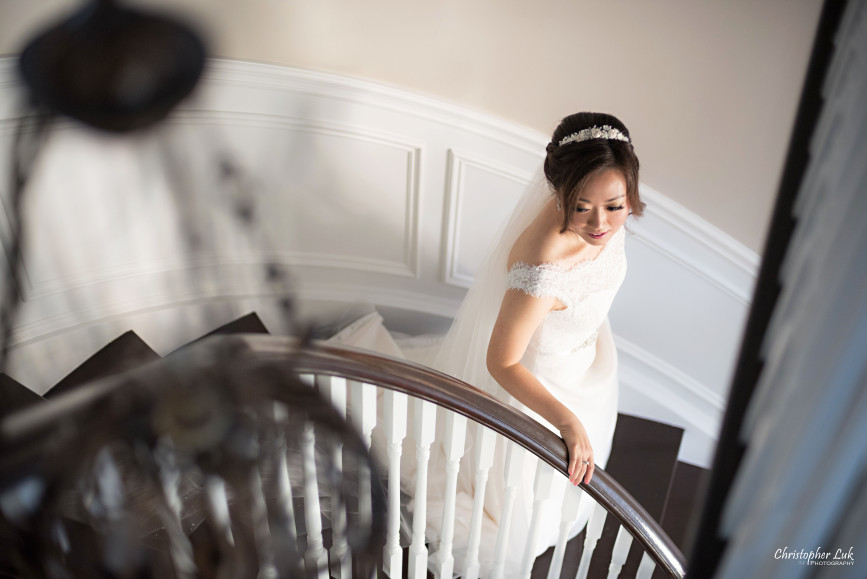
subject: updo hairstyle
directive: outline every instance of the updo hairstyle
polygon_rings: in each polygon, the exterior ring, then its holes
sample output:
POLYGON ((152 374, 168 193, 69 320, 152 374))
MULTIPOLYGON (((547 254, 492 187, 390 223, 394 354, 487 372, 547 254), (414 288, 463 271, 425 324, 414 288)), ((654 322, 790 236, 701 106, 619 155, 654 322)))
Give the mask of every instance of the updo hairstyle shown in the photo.
POLYGON ((554 132, 551 141, 546 147, 547 155, 544 164, 544 171, 548 182, 559 199, 563 210, 563 221, 560 233, 565 233, 586 182, 596 173, 608 169, 620 170, 625 179, 630 213, 638 217, 642 215, 645 205, 640 199, 638 187, 639 179, 639 162, 631 143, 615 139, 597 138, 560 145, 561 140, 582 130, 607 125, 618 130, 628 137, 629 132, 625 125, 614 116, 602 113, 580 112, 564 118, 554 132))

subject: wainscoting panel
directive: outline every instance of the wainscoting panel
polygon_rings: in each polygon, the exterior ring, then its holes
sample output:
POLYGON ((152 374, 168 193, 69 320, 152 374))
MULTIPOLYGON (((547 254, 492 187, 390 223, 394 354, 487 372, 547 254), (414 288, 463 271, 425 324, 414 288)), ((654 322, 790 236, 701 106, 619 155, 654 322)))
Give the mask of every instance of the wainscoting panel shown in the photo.
MULTIPOLYGON (((254 308, 273 332, 285 331, 279 308, 281 286, 267 283, 269 269, 286 268, 300 312, 323 324, 367 306, 401 310, 401 332, 422 333, 441 329, 457 309, 494 236, 541 165, 548 136, 457 106, 367 81, 325 73, 239 61, 211 60, 197 93, 158 129, 132 135, 111 136, 87 130, 66 119, 55 125, 28 190, 24 302, 15 328, 10 375, 40 392, 120 333, 133 328, 160 354, 254 308)), ((641 185, 648 211, 640 221, 630 220, 627 247, 630 272, 610 314, 620 354, 623 410, 686 428, 682 458, 699 465, 708 465, 758 265, 757 255, 648 186, 641 185)), ((24 101, 13 58, 0 58, 0 153, 5 159, 24 101)), ((0 234, 9 239, 8 162, 0 165, 0 234)))
POLYGON ((500 233, 522 193, 530 183, 532 176, 518 173, 511 168, 498 166, 494 161, 475 158, 467 154, 449 150, 447 180, 447 221, 444 281, 450 284, 468 288, 472 283, 475 273, 485 258, 488 250, 500 233), (487 245, 482 240, 491 240, 487 245))

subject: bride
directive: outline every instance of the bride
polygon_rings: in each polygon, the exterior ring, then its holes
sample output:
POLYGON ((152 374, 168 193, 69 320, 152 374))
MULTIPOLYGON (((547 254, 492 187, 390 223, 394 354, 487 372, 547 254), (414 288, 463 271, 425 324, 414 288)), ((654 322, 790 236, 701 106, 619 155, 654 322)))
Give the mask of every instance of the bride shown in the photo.
MULTIPOLYGON (((568 452, 568 482, 574 485, 590 482, 596 465, 606 465, 617 414, 616 352, 606 315, 625 276, 624 227, 628 215, 640 216, 644 207, 638 192, 638 162, 626 126, 612 115, 582 112, 564 118, 553 134, 544 163, 544 180, 528 189, 466 297, 433 365, 518 407, 563 438, 568 452)), ((503 501, 503 448, 498 448, 485 492, 484 517, 480 558, 483 576, 490 567, 503 501)), ((505 569, 517 571, 527 543, 535 472, 528 467, 512 514, 505 569)), ((472 451, 462 460, 455 520, 455 571, 464 571, 469 520, 474 492, 472 451)), ((562 503, 566 487, 566 478, 557 476, 560 484, 542 521, 543 535, 535 546, 534 557, 556 542, 562 503)), ((440 534, 436 492, 431 493, 429 532, 434 539, 440 534)), ((591 500, 583 499, 572 537, 588 522, 591 500)), ((443 488, 432 478, 429 489, 443 488)))

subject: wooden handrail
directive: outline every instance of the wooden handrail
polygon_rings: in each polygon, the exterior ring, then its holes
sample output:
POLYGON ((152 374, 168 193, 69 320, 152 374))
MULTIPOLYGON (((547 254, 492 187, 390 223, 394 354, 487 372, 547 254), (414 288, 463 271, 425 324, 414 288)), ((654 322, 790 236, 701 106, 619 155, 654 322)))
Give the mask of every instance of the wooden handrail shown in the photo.
MULTIPOLYGON (((259 334, 213 336, 196 343, 195 348, 227 356, 243 355, 245 351, 262 361, 271 360, 286 365, 292 372, 335 376, 366 383, 405 393, 453 411, 487 427, 523 447, 567 477, 567 452, 563 440, 524 413, 497 400, 485 392, 457 379, 422 365, 356 348, 319 342, 302 345, 296 339, 259 334)), ((679 579, 685 577, 685 558, 661 527, 626 490, 602 469, 597 467, 589 484, 581 483, 581 488, 619 520, 668 576, 679 579)), ((61 416, 84 411, 126 382, 120 375, 93 382, 87 389, 68 394, 49 404, 27 409, 0 421, 0 450, 4 450, 4 464, 15 463, 14 454, 24 453, 35 444, 45 445, 45 432, 51 432, 50 426, 61 416)))
MULTIPOLYGON (((422 365, 356 348, 319 342, 300 348, 293 339, 256 334, 234 337, 243 340, 251 351, 259 355, 288 359, 296 372, 335 376, 367 383, 405 393, 410 396, 423 399, 464 416, 487 427, 525 448, 565 476, 568 467, 566 446, 562 439, 522 412, 497 400, 485 392, 457 379, 422 365)), ((685 557, 660 526, 626 490, 601 468, 596 468, 589 484, 580 483, 581 488, 619 520, 650 555, 658 566, 672 578, 685 577, 685 557)))

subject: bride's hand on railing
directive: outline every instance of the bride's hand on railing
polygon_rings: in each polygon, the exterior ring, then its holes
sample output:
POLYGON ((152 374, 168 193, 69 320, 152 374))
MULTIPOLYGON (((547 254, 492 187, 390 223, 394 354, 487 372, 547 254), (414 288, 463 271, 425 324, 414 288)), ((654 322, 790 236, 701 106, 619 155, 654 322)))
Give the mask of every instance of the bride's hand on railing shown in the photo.
POLYGON ((590 482, 595 467, 592 447, 583 425, 573 413, 571 418, 558 426, 559 431, 566 445, 568 454, 568 470, 570 483, 576 485, 582 482, 586 484, 590 482))

